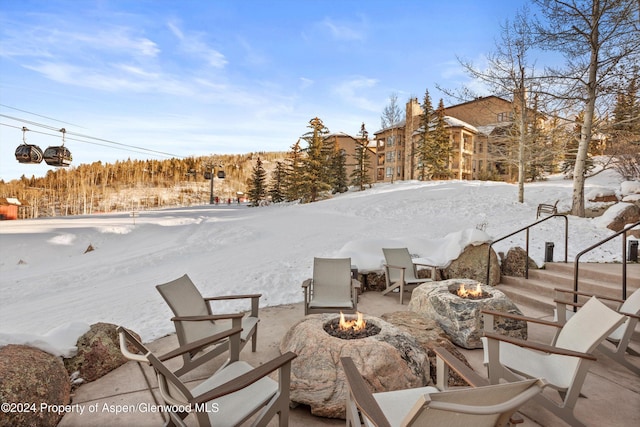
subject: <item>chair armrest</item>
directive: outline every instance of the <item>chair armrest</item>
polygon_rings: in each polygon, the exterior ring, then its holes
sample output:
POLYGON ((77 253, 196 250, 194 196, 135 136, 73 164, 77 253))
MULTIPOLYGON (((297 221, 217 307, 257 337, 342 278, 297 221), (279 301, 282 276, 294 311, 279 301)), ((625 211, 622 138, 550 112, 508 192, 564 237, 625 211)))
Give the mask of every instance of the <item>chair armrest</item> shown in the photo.
MULTIPOLYGON (((617 298, 601 297, 597 295, 579 292, 568 291, 568 293, 574 294, 574 293, 585 296, 595 296, 596 298, 608 300, 615 302, 623 303, 625 301, 617 298)), ((580 308, 585 304, 583 303, 575 303, 572 301, 565 301, 553 299, 557 306, 563 305, 565 306, 567 305, 580 308)), ((619 310, 615 310, 620 314, 636 319, 640 319, 640 315, 638 314, 625 312, 618 309, 619 310)))
POLYGON ((414 263, 416 262, 412 263, 416 266, 422 266, 434 268, 435 268, 439 267, 436 265, 424 263, 414 263))
POLYGON ((568 290, 559 288, 555 288, 554 291, 562 293, 565 293, 575 295, 591 297, 594 296, 599 299, 602 299, 620 303, 624 303, 624 300, 617 298, 609 297, 602 295, 584 292, 578 291, 568 290))
POLYGON ((577 357, 589 360, 597 360, 597 358, 591 354, 573 351, 561 348, 539 343, 519 339, 489 332, 484 332, 484 336, 490 339, 494 339, 500 341, 509 343, 518 346, 528 348, 546 353, 556 354, 566 356, 577 357))
POLYGON ((349 389, 349 393, 353 398, 358 409, 375 425, 379 427, 391 427, 383 412, 373 396, 369 388, 354 363, 350 357, 341 357, 341 361, 349 389))
POLYGON ((244 374, 232 379, 225 383, 215 388, 200 395, 194 397, 189 402, 193 404, 201 404, 217 398, 240 390, 254 383, 286 365, 290 363, 298 355, 292 352, 288 352, 275 358, 244 374))
POLYGON ((389 264, 385 264, 383 265, 387 268, 393 268, 398 269, 405 270, 405 267, 401 266, 398 266, 389 264))
MULTIPOLYGON (((447 367, 455 372, 468 384, 473 387, 478 387, 490 385, 490 383, 488 379, 482 377, 473 370, 467 366, 454 356, 449 351, 442 347, 436 347, 432 350, 436 353, 437 360, 441 360, 447 367)), ((442 380, 443 384, 439 384, 438 388, 442 390, 447 379, 446 377, 442 380)))
POLYGON ((163 362, 186 353, 190 353, 217 342, 236 334, 240 334, 242 327, 234 327, 227 330, 193 342, 177 348, 157 358, 163 362))
POLYGON ((230 295, 211 297, 204 298, 205 301, 211 312, 211 307, 210 302, 213 301, 236 300, 237 299, 251 299, 251 317, 258 317, 259 305, 259 300, 262 294, 243 294, 241 295, 230 295))
POLYGON ((640 319, 640 315, 631 313, 623 312, 624 311, 619 311, 620 314, 627 316, 631 318, 640 319))
POLYGON ((228 300, 233 299, 238 299, 259 298, 263 295, 261 294, 246 294, 242 295, 230 295, 211 297, 204 298, 205 301, 228 300))
POLYGON ((150 351, 127 329, 121 326, 119 326, 115 329, 119 336, 119 340, 120 348, 122 353, 127 359, 139 362, 150 363, 146 356, 150 351), (132 345, 140 353, 134 353, 128 350, 128 345, 132 345))
POLYGON ((304 281, 301 286, 304 288, 307 288, 311 286, 313 281, 313 279, 309 278, 304 281))
POLYGON ((528 322, 542 324, 540 325, 550 326, 558 328, 562 328, 564 326, 558 323, 544 320, 510 313, 488 310, 482 310, 481 313, 491 316, 510 318, 510 319, 526 321, 528 322))
POLYGON ((235 319, 244 317, 244 313, 232 313, 230 314, 207 315, 191 316, 176 316, 171 318, 170 320, 175 322, 178 321, 210 321, 230 319, 235 319))

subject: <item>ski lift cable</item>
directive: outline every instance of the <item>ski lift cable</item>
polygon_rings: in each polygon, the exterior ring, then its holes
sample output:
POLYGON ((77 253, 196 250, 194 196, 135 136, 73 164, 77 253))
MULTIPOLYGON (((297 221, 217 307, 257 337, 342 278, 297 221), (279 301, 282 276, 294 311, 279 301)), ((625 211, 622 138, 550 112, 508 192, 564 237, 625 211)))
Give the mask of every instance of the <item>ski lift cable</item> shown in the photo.
MULTIPOLYGON (((106 144, 84 140, 79 138, 69 137, 69 132, 66 132, 65 142, 69 140, 99 146, 131 152, 141 154, 149 154, 150 152, 168 157, 184 158, 185 157, 168 153, 165 153, 153 150, 141 148, 139 150, 135 150, 131 148, 125 148, 130 147, 136 148, 138 147, 128 146, 125 144, 119 144, 124 146, 122 147, 114 146, 106 144), (138 151, 143 150, 145 151, 138 151)), ((51 133, 30 129, 27 131, 43 135, 55 137, 59 137, 59 135, 51 133)), ((0 122, 0 125, 22 130, 24 127, 12 125, 0 122)))
MULTIPOLYGON (((158 154, 165 156, 171 157, 184 158, 185 156, 178 155, 171 153, 154 150, 132 145, 117 142, 105 139, 77 133, 71 132, 65 130, 66 134, 95 140, 105 142, 111 144, 123 146, 135 149, 158 154)), ((62 129, 48 125, 43 124, 36 122, 7 115, 3 114, 0 114, 0 117, 4 117, 13 120, 17 121, 24 122, 31 125, 36 126, 42 127, 49 130, 58 131, 62 131, 62 129)))
POLYGON ((50 120, 61 123, 78 127, 84 129, 84 127, 76 124, 60 120, 46 116, 21 109, 14 107, 9 106, 5 104, 0 103, 0 106, 14 110, 22 112, 36 116, 50 120))

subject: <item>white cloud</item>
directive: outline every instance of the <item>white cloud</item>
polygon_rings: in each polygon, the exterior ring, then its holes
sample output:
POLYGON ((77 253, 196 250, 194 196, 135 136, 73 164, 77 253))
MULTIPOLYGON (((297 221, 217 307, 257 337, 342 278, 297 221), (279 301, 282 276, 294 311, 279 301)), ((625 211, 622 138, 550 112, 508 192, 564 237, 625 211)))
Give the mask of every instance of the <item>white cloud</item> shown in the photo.
POLYGON ((364 22, 341 22, 335 21, 329 18, 326 18, 319 24, 326 29, 328 29, 333 38, 337 40, 348 41, 362 41, 366 38, 366 34, 364 22))
POLYGON ((170 22, 167 25, 176 38, 180 41, 180 44, 183 51, 204 61, 214 68, 223 68, 228 62, 223 54, 217 50, 212 48, 204 41, 202 39, 205 35, 198 33, 185 33, 176 23, 170 22))
POLYGON ((379 105, 366 97, 365 94, 369 92, 369 90, 377 85, 378 81, 377 79, 362 77, 357 77, 337 84, 332 90, 333 93, 347 103, 359 108, 370 111, 380 111, 379 105))
POLYGON ((313 85, 314 84, 314 80, 305 77, 301 77, 299 78, 300 82, 300 89, 305 89, 313 85))

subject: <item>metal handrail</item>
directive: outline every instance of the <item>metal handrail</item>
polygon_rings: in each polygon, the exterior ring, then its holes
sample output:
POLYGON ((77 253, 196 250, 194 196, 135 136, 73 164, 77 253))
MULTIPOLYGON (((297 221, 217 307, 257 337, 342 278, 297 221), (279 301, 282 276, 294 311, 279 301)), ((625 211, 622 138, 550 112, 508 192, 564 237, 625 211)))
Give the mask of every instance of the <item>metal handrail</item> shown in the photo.
MULTIPOLYGON (((627 274, 627 250, 626 246, 627 238, 627 231, 628 231, 640 225, 640 220, 634 224, 629 225, 623 229, 597 243, 582 251, 576 255, 574 266, 574 291, 578 292, 578 282, 579 260, 582 255, 596 248, 622 234, 624 235, 622 243, 622 299, 626 301, 627 288, 626 284, 627 274)), ((574 294, 574 302, 577 302, 577 294, 574 294)))
POLYGON ((528 279, 529 261, 529 229, 536 225, 555 217, 563 217, 565 220, 565 253, 564 262, 567 263, 568 255, 568 219, 566 214, 553 214, 520 229, 512 233, 493 241, 489 245, 487 264, 487 269, 486 284, 489 284, 491 261, 491 251, 493 244, 526 230, 526 245, 525 278, 528 279))

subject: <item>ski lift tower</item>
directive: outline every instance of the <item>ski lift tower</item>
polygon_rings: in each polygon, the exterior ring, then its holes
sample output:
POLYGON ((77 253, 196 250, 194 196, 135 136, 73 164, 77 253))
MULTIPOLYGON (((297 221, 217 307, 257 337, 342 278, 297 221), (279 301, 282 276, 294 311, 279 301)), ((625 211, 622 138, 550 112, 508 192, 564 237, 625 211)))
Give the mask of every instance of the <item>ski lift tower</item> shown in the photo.
MULTIPOLYGON (((210 204, 214 204, 214 172, 216 167, 223 168, 221 164, 216 165, 214 164, 209 164, 206 168, 204 175, 205 179, 210 179, 210 204)), ((223 169, 219 169, 216 176, 220 179, 225 179, 225 173, 223 169)))

